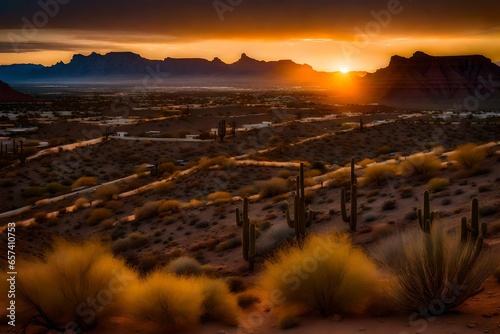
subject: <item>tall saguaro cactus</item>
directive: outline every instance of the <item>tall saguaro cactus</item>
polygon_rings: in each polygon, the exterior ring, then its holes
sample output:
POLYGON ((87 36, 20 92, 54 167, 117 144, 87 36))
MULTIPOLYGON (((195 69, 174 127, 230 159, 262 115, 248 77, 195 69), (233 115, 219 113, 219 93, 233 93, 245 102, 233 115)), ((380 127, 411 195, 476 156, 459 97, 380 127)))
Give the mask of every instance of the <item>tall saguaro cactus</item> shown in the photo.
POLYGON ((341 212, 343 221, 349 224, 350 231, 355 231, 357 223, 357 184, 356 186, 357 180, 354 171, 355 164, 354 163, 354 157, 351 160, 350 183, 351 181, 350 202, 350 216, 348 216, 346 206, 347 198, 346 191, 344 187, 341 188, 341 212))
POLYGON ((305 197, 304 172, 304 165, 302 162, 300 165, 300 170, 299 174, 296 179, 296 190, 294 196, 294 200, 293 211, 294 209, 293 220, 290 214, 290 204, 286 211, 286 215, 287 223, 290 228, 294 228, 297 240, 300 240, 304 238, 306 233, 305 231, 307 227, 310 227, 312 223, 314 214, 308 205, 306 208, 305 197))
POLYGON ((417 217, 419 225, 422 231, 427 232, 425 233, 430 233, 431 226, 434 220, 437 220, 439 213, 437 210, 433 211, 430 210, 430 203, 429 192, 425 190, 424 194, 423 209, 419 208, 418 210, 417 208, 417 217))
POLYGON ((220 139, 220 142, 223 142, 224 138, 226 135, 226 122, 225 120, 221 120, 219 123, 218 128, 218 135, 220 139))
POLYGON ((243 258, 249 262, 249 271, 253 271, 254 267, 255 260, 255 245, 256 237, 255 224, 249 222, 248 213, 248 198, 245 196, 243 206, 243 212, 240 212, 238 208, 236 210, 236 220, 237 226, 242 227, 242 244, 243 258))

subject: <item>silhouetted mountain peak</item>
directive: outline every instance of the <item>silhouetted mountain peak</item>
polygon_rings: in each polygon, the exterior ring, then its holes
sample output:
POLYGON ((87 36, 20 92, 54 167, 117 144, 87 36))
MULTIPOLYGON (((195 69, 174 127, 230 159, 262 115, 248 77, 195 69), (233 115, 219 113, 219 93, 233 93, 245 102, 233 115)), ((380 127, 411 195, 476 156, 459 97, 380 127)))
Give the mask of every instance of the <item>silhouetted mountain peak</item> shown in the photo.
POLYGON ((421 51, 416 51, 413 55, 412 57, 414 58, 421 57, 433 57, 421 51))
POLYGON ((17 91, 12 88, 6 83, 0 80, 0 102, 32 102, 36 100, 36 99, 31 96, 17 91))

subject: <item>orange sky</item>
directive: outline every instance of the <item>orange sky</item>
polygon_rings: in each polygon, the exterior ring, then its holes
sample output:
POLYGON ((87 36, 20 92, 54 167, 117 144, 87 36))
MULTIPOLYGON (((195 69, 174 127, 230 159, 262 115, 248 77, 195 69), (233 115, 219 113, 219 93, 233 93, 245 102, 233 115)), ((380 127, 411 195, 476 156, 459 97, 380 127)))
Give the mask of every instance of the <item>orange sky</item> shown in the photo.
POLYGON ((227 62, 235 62, 243 52, 254 58, 264 60, 291 59, 298 63, 306 63, 321 71, 335 71, 344 69, 373 71, 388 64, 390 57, 395 54, 409 56, 418 50, 434 55, 481 54, 500 62, 500 22, 497 18, 500 8, 498 0, 479 0, 472 2, 451 4, 443 0, 411 2, 395 0, 383 1, 376 0, 342 1, 311 0, 306 3, 298 0, 267 2, 260 0, 229 0, 211 1, 191 0, 186 2, 162 0, 129 1, 65 0, 43 0, 44 6, 25 0, 20 0, 16 3, 0 3, 0 64, 31 63, 50 65, 59 61, 68 62, 75 53, 88 54, 92 52, 131 51, 150 59, 162 59, 166 57, 196 57, 210 59, 218 57, 227 62))

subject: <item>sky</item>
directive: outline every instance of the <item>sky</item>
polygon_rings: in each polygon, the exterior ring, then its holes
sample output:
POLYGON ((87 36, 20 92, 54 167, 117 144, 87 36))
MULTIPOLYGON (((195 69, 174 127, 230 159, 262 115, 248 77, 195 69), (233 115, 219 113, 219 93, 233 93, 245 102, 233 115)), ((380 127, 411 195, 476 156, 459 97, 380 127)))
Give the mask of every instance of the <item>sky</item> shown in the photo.
POLYGON ((341 0, 175 0, 3 0, 0 4, 0 64, 29 63, 52 65, 59 61, 69 62, 74 54, 105 53, 115 51, 132 51, 148 59, 181 58, 203 58, 212 60, 215 56, 228 63, 239 60, 241 53, 260 60, 290 59, 301 64, 306 63, 321 71, 356 70, 371 71, 387 66, 392 55, 410 56, 418 50, 434 55, 483 54, 496 62, 500 61, 500 0, 453 1, 435 0, 341 0))

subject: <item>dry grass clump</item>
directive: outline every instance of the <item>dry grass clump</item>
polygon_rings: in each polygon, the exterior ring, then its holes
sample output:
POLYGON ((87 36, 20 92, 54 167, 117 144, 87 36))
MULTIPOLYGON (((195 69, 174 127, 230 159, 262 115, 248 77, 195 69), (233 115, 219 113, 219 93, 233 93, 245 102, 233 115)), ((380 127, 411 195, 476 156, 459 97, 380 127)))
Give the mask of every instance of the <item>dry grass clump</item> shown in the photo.
POLYGON ((84 208, 89 204, 89 200, 87 198, 81 197, 82 198, 78 198, 74 203, 75 209, 78 210, 84 208))
POLYGON ((339 187, 346 186, 350 184, 350 170, 347 168, 341 168, 331 172, 330 172, 316 178, 316 182, 321 183, 331 180, 331 184, 334 186, 339 187))
POLYGON ((133 282, 137 279, 137 275, 125 265, 124 261, 113 256, 109 247, 93 238, 81 244, 58 240, 53 244, 53 250, 45 252, 43 260, 29 261, 19 261, 17 267, 18 271, 24 274, 17 276, 17 298, 16 302, 18 321, 40 325, 45 328, 64 332, 71 329, 75 332, 86 331, 94 327, 104 320, 121 313, 122 304, 117 301, 120 294, 133 282))
POLYGON ((91 187, 97 185, 97 180, 95 177, 91 177, 85 176, 84 177, 80 177, 77 181, 75 181, 71 187, 72 187, 72 189, 78 188, 84 186, 91 187))
POLYGON ((160 333, 182 332, 195 329, 201 320, 218 320, 230 325, 237 325, 239 314, 236 297, 232 295, 223 281, 210 279, 205 277, 181 277, 167 273, 155 272, 141 281, 137 282, 130 287, 123 296, 123 301, 129 321, 142 327, 142 331, 146 326, 146 331, 160 333))
POLYGON ((430 309, 435 311, 433 315, 440 315, 446 310, 458 306, 481 291, 482 284, 492 273, 496 267, 498 262, 491 257, 488 251, 483 250, 476 259, 474 255, 474 242, 461 243, 460 237, 445 233, 443 228, 439 222, 434 222, 430 233, 412 230, 386 238, 374 250, 374 255, 392 276, 388 289, 391 301, 389 302, 394 309, 414 312, 425 312, 430 309))
POLYGON ((99 208, 92 210, 92 211, 86 222, 87 225, 92 226, 93 226, 101 222, 106 219, 110 218, 113 216, 113 212, 111 210, 104 208, 99 208))
POLYGON ((455 167, 459 170, 459 172, 465 176, 474 174, 479 168, 482 163, 486 158, 487 154, 487 150, 474 144, 467 144, 459 146, 452 152, 448 155, 448 160, 453 163, 455 167))
POLYGON ((140 247, 144 246, 148 244, 150 240, 147 236, 138 232, 133 232, 128 235, 124 238, 120 239, 114 241, 112 245, 113 250, 115 253, 119 253, 127 251, 131 249, 136 249, 140 247))
POLYGON ((219 167, 225 168, 230 167, 235 165, 235 161, 234 160, 221 155, 221 156, 216 157, 212 158, 202 157, 198 163, 198 167, 201 169, 208 169, 214 166, 221 166, 219 167))
POLYGON ((400 163, 399 167, 399 171, 402 176, 417 176, 422 178, 427 179, 436 175, 440 171, 441 167, 441 163, 439 159, 436 155, 432 154, 417 153, 408 157, 400 163))
POLYGON ((280 291, 287 303, 277 306, 277 312, 288 311, 298 307, 307 311, 318 311, 323 315, 330 315, 340 313, 350 313, 361 312, 368 304, 371 298, 377 290, 379 279, 376 266, 364 253, 360 248, 353 246, 348 235, 337 232, 323 235, 310 235, 304 241, 301 248, 294 246, 286 247, 279 250, 274 258, 266 262, 261 282, 264 290, 271 294, 276 291, 280 291))
POLYGON ((162 201, 158 209, 158 212, 178 212, 182 205, 183 204, 179 201, 175 200, 164 200, 166 201, 162 201))
POLYGON ((363 169, 363 176, 360 180, 360 185, 365 186, 375 183, 380 186, 381 185, 388 182, 388 180, 392 179, 396 176, 397 166, 393 165, 385 164, 374 164, 376 165, 371 165, 363 169))
POLYGON ((200 263, 195 259, 188 256, 181 256, 171 261, 165 269, 169 272, 181 276, 198 276, 203 274, 203 269, 200 263))
POLYGON ((278 177, 274 177, 269 180, 255 181, 254 185, 259 190, 259 195, 263 198, 268 198, 276 196, 284 193, 289 191, 289 182, 286 180, 278 177))
POLYGON ((210 201, 218 203, 223 202, 225 202, 232 199, 232 195, 228 192, 222 191, 218 191, 207 195, 207 200, 210 201))
POLYGON ((146 219, 150 219, 158 215, 159 209, 161 205, 162 205, 164 201, 160 200, 159 201, 147 202, 142 206, 134 210, 135 217, 137 221, 141 221, 146 219))
POLYGON ((95 198, 100 199, 98 200, 106 201, 110 200, 113 196, 118 194, 119 193, 119 189, 117 186, 113 185, 102 185, 95 190, 95 198))
POLYGON ((175 188, 175 183, 173 182, 167 181, 169 182, 163 182, 159 183, 154 186, 154 192, 160 194, 167 193, 171 191, 175 188))
POLYGON ((429 191, 435 193, 444 190, 449 184, 449 179, 447 178, 443 178, 437 177, 430 180, 429 180, 426 186, 428 190, 429 191))

